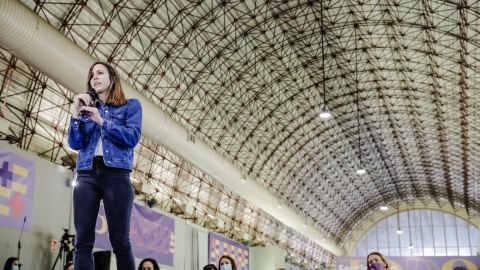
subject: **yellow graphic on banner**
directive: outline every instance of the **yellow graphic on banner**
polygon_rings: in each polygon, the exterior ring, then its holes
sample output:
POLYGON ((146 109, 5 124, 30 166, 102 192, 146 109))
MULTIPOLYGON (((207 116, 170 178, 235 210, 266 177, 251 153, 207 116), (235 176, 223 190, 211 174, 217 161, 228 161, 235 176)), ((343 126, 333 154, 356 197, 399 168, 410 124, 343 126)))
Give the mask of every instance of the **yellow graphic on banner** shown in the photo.
POLYGON ((0 186, 0 196, 7 197, 5 198, 10 198, 11 194, 11 190, 7 188, 0 186))
POLYGON ((248 248, 244 249, 240 246, 233 245, 227 242, 224 242, 218 239, 212 239, 210 245, 211 250, 210 255, 209 263, 218 264, 218 260, 221 256, 226 255, 230 256, 236 263, 237 269, 241 270, 245 270, 249 265, 249 255, 248 248))
POLYGON ((10 188, 14 191, 24 194, 26 194, 26 189, 28 188, 24 185, 16 182, 12 182, 12 188, 10 188))
POLYGON ((359 265, 359 261, 357 260, 351 260, 350 263, 350 265, 352 268, 357 267, 358 269, 359 265))
POLYGON ((220 252, 220 250, 216 247, 218 247, 220 243, 219 240, 214 240, 215 247, 216 248, 212 249, 211 255, 210 253, 210 257, 214 258, 218 257, 218 256, 220 252))
POLYGON ((473 263, 467 260, 461 259, 454 259, 450 260, 443 265, 442 270, 449 270, 453 269, 453 264, 454 266, 455 262, 460 261, 465 265, 466 265, 468 269, 477 269, 476 265, 473 263))
POLYGON ((238 264, 243 267, 245 267, 248 263, 248 258, 247 260, 248 252, 247 250, 240 250, 241 253, 244 253, 245 256, 242 256, 239 254, 240 255, 238 259, 238 264), (242 258, 243 257, 245 258, 242 258))
POLYGON ((7 216, 9 215, 9 209, 10 209, 9 207, 4 205, 0 205, 0 214, 7 216))
POLYGON ((169 251, 172 253, 174 253, 175 249, 175 236, 173 232, 172 232, 170 236, 171 242, 170 240, 170 245, 171 247, 169 251))
POLYGON ((402 270, 402 268, 399 264, 394 261, 390 260, 387 259, 388 264, 389 264, 391 269, 402 270))
POLYGON ((25 168, 14 164, 13 167, 13 173, 17 174, 18 175, 22 176, 26 178, 28 175, 28 169, 25 168))
MULTIPOLYGON (((0 186, 0 196, 7 197, 5 198, 10 198, 11 196, 12 190, 16 192, 18 192, 22 194, 26 194, 27 188, 27 186, 16 182, 15 183, 12 179, 11 184, 11 189, 10 189, 6 187, 0 186)), ((21 176, 26 177, 28 176, 28 169, 25 168, 14 164, 13 167, 13 173, 21 176)), ((0 211, 2 213, 6 212, 4 211, 0 211)))

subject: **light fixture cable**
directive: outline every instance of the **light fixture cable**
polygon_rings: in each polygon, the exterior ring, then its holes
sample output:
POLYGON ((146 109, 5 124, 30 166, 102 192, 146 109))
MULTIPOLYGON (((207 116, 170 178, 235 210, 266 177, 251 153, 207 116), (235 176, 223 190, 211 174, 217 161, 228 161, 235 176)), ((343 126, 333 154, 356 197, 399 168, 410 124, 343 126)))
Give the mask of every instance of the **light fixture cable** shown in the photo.
POLYGON ((397 229, 397 234, 403 234, 403 231, 400 226, 399 210, 399 205, 398 201, 396 205, 397 209, 397 225, 398 231, 397 229))
POLYGON ((331 113, 330 112, 327 108, 326 89, 325 74, 325 54, 324 49, 325 51, 324 43, 325 33, 323 13, 323 1, 320 1, 321 9, 321 13, 320 11, 321 17, 321 38, 322 58, 322 79, 323 93, 323 97, 324 105, 320 114, 320 118, 327 119, 331 117, 331 113))
MULTIPOLYGON (((382 101, 383 97, 381 94, 381 90, 378 90, 379 97, 378 98, 378 114, 379 128, 380 150, 379 148, 380 156, 380 162, 384 164, 383 151, 383 135, 382 137, 383 132, 382 125, 383 116, 382 111, 382 101)), ((385 206, 387 205, 384 199, 383 193, 386 189, 385 188, 385 181, 381 181, 381 185, 382 191, 381 189, 382 195, 382 202, 383 200, 385 206)), ((384 176, 383 170, 382 169, 382 179, 384 176)), ((398 203, 397 205, 397 211, 398 209, 398 203)), ((399 231, 401 231, 400 228, 399 231)))
POLYGON ((413 247, 411 235, 412 235, 410 221, 410 214, 408 208, 408 201, 407 203, 407 212, 408 222, 409 234, 410 245, 409 245, 408 249, 412 249, 415 247, 413 247))
POLYGON ((358 43, 357 36, 357 29, 359 25, 357 21, 355 24, 354 22, 354 32, 355 54, 355 68, 354 72, 355 76, 354 78, 355 80, 356 100, 357 112, 357 120, 358 142, 358 146, 360 161, 360 165, 357 171, 357 174, 363 174, 366 172, 362 165, 362 157, 361 140, 360 119, 359 99, 358 76, 358 54, 357 41, 358 43))

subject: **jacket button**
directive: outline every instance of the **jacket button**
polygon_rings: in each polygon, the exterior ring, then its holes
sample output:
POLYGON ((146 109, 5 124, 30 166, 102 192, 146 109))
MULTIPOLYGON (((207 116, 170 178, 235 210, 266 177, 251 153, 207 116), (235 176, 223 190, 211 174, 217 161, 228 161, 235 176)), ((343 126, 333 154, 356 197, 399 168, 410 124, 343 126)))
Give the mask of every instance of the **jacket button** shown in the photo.
POLYGON ((106 150, 106 154, 107 153, 110 151, 106 150))

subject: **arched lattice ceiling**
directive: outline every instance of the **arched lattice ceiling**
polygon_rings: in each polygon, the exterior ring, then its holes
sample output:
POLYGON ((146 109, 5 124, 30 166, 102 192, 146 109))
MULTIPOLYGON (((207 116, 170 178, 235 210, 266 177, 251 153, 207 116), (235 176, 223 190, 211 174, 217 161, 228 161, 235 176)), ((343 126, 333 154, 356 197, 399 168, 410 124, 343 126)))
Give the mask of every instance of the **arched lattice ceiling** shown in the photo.
MULTIPOLYGON (((469 211, 479 212, 478 186, 479 137, 478 126, 480 35, 480 1, 417 1, 395 0, 366 1, 122 1, 114 3, 104 0, 76 1, 22 1, 67 37, 98 59, 112 62, 120 71, 122 77, 175 119, 264 186, 313 225, 340 245, 355 225, 368 213, 383 204, 408 198, 433 199, 440 205, 446 200, 453 206, 462 205, 469 211), (321 120, 317 115, 325 105, 333 112, 333 119, 321 120), (360 177, 354 172, 363 166, 368 172, 360 177)), ((20 127, 10 141, 37 134, 22 131, 21 126, 44 125, 50 121, 24 116, 34 102, 46 102, 36 98, 15 105, 14 98, 30 91, 52 92, 44 82, 47 78, 27 66, 23 70, 30 75, 17 79, 17 92, 8 104, 24 113, 14 119, 20 127)), ((18 61, 3 51, 4 85, 13 71, 7 68, 18 61)), ((61 143, 65 134, 55 121, 55 131, 43 136, 61 143)), ((63 92, 64 100, 49 99, 52 104, 64 104, 63 109, 67 112, 71 95, 63 92)), ((56 163, 59 153, 36 150, 56 163)), ((303 255, 319 263, 331 257, 314 258, 318 253, 307 252, 303 255)), ((21 142, 24 148, 42 148, 21 142)), ((241 215, 230 214, 234 220, 242 220, 241 215)), ((143 173, 153 175, 153 165, 143 173)), ((53 108, 37 109, 39 115, 53 108)), ((218 202, 204 202, 217 208, 218 202)))

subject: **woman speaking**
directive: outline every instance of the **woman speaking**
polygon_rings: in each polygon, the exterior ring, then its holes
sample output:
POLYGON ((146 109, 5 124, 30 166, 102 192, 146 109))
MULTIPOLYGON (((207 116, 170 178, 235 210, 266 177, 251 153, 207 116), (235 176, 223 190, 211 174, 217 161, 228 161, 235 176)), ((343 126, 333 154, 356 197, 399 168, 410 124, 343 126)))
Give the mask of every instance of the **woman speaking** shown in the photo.
POLYGON ((123 91, 120 80, 114 68, 106 63, 98 62, 92 65, 88 73, 85 93, 76 96, 68 134, 68 141, 71 148, 79 151, 76 168, 77 172, 76 185, 73 190, 74 223, 76 232, 76 246, 74 262, 74 269, 88 270, 93 269, 93 256, 92 252, 95 239, 95 227, 101 199, 103 201, 111 245, 116 256, 117 268, 121 270, 135 270, 135 263, 129 239, 130 221, 133 199, 133 189, 130 182, 130 173, 133 168, 134 148, 141 138, 142 110, 140 102, 135 99, 127 100, 123 91))

